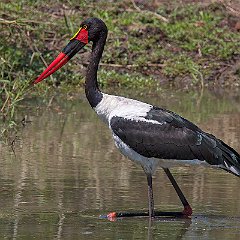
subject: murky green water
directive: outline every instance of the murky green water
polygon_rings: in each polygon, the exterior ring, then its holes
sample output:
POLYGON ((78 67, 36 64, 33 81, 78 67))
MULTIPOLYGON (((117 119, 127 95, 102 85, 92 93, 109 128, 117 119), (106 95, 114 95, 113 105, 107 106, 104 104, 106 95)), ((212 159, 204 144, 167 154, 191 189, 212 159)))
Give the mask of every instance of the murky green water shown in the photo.
MULTIPOLYGON (((107 128, 97 117, 91 109, 83 96, 65 99, 61 96, 55 96, 49 108, 45 107, 47 103, 40 99, 29 99, 22 108, 19 114, 19 119, 26 115, 28 120, 32 120, 19 133, 15 146, 15 156, 8 146, 0 146, 1 155, 0 160, 0 239, 236 239, 240 239, 240 179, 222 171, 200 167, 184 167, 173 169, 173 173, 193 208, 194 213, 191 219, 176 219, 160 218, 155 220, 150 224, 147 218, 140 218, 120 219, 114 222, 99 218, 99 214, 105 214, 111 211, 147 210, 147 183, 142 169, 123 157, 116 149, 107 128), (34 112, 29 110, 29 105, 34 106, 34 112)), ((240 152, 240 118, 239 99, 228 94, 192 93, 186 94, 165 92, 141 97, 130 93, 124 95, 134 97, 157 105, 166 107, 177 112, 193 121, 205 130, 213 133, 240 152)), ((182 210, 181 204, 169 181, 160 168, 154 179, 154 191, 156 208, 160 210, 182 210)))

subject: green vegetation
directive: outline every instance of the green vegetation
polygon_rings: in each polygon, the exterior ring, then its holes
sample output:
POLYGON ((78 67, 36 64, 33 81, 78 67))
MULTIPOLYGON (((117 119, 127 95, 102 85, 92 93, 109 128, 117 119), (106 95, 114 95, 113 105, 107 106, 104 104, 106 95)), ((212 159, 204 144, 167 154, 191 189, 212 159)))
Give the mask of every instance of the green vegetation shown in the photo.
MULTIPOLYGON (((235 67, 240 57, 240 36, 238 29, 234 27, 238 19, 230 14, 223 4, 217 3, 206 6, 191 4, 183 6, 166 6, 162 4, 155 12, 167 18, 169 22, 162 21, 149 11, 141 11, 134 6, 130 0, 109 2, 103 1, 41 1, 22 0, 18 1, 1 1, 0 6, 0 48, 1 52, 0 61, 0 102, 1 120, 5 120, 5 125, 14 126, 14 112, 19 101, 23 99, 29 84, 53 59, 77 30, 81 21, 88 17, 99 17, 105 21, 109 29, 109 35, 99 73, 101 86, 118 86, 138 89, 155 87, 164 82, 171 85, 183 87, 202 86, 214 83, 237 86, 239 85, 239 67, 235 67)), ((76 58, 61 70, 56 73, 43 84, 38 85, 28 91, 27 94, 34 94, 46 92, 50 85, 55 85, 65 90, 74 87, 72 91, 76 91, 76 85, 79 89, 83 86, 84 78, 84 71, 82 66, 86 65, 87 57, 85 53, 80 57, 76 58)), ((84 50, 89 51, 90 46, 84 50)))

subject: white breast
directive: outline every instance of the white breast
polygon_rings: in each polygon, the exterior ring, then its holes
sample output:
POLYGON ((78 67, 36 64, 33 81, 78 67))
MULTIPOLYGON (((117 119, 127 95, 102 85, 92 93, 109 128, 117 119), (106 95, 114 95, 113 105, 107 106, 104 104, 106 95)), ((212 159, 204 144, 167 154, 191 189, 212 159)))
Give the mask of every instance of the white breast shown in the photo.
POLYGON ((109 124, 111 120, 112 117, 116 116, 134 120, 137 121, 144 121, 153 122, 159 124, 161 123, 152 120, 148 120, 144 118, 151 109, 153 106, 149 104, 141 102, 136 100, 130 99, 123 97, 105 94, 103 94, 103 98, 101 101, 94 109, 96 112, 105 123, 109 124))

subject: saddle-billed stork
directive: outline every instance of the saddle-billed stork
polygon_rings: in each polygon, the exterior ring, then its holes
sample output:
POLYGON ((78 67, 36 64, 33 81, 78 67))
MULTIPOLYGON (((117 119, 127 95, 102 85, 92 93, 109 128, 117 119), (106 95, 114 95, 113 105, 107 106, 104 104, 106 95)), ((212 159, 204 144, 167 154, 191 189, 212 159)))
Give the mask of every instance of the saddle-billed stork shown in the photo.
POLYGON ((89 42, 93 42, 91 55, 86 74, 85 87, 86 96, 91 106, 99 116, 108 126, 112 134, 115 143, 120 152, 136 163, 141 165, 147 177, 148 189, 148 213, 150 218, 155 216, 152 183, 152 176, 158 166, 162 167, 171 182, 179 197, 184 207, 184 209, 181 215, 189 216, 193 213, 190 206, 169 170, 170 167, 188 164, 202 164, 223 169, 237 176, 240 176, 240 156, 235 150, 216 137, 203 131, 191 122, 175 113, 168 110, 135 100, 119 96, 111 95, 106 94, 100 91, 97 80, 97 73, 99 64, 107 37, 108 30, 104 22, 97 18, 90 18, 81 23, 80 28, 67 45, 57 57, 33 83, 38 83, 49 76, 65 64, 89 42))

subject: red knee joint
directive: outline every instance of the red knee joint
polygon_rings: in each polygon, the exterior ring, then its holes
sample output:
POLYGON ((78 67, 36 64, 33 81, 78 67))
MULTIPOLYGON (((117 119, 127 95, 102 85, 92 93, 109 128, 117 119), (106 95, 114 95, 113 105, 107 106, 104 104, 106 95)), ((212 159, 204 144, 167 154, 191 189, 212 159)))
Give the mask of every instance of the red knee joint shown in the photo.
POLYGON ((183 212, 182 211, 183 215, 187 216, 191 216, 192 214, 192 207, 191 209, 190 205, 186 205, 188 206, 185 206, 183 212))

